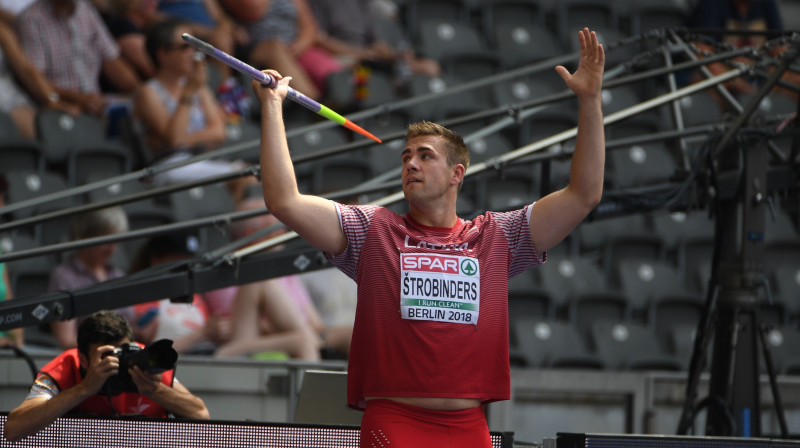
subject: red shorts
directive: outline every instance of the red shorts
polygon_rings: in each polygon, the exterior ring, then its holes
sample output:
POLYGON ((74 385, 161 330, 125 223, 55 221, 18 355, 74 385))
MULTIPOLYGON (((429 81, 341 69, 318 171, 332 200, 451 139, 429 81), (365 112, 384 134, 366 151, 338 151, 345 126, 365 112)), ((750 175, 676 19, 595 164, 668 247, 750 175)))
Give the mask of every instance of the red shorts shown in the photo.
POLYGON ((383 399, 369 400, 361 424, 360 448, 382 447, 393 448, 451 447, 466 448, 492 448, 487 422, 482 407, 478 407, 459 411, 445 411, 431 410, 383 399))

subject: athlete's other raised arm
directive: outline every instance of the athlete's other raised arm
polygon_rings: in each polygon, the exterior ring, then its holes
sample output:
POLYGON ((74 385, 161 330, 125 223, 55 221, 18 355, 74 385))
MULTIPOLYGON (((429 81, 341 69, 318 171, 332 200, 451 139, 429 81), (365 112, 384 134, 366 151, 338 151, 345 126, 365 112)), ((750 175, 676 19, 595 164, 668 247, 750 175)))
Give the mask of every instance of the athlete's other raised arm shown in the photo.
POLYGON ((553 247, 569 234, 599 202, 602 195, 605 155, 605 141, 602 109, 601 90, 605 59, 603 47, 598 42, 596 34, 585 27, 579 34, 581 52, 579 68, 571 75, 564 66, 557 66, 556 70, 570 89, 575 93, 579 100, 578 130, 575 149, 572 158, 569 185, 548 195, 536 202, 531 216, 530 229, 534 246, 540 253, 553 247))
POLYGON ((345 250, 347 242, 340 225, 338 215, 333 202, 317 196, 300 194, 297 186, 295 174, 289 152, 282 112, 282 104, 287 92, 287 87, 291 77, 284 78, 274 70, 263 70, 280 81, 275 89, 265 87, 254 81, 252 86, 261 104, 261 174, 263 191, 266 205, 273 215, 315 247, 330 253, 339 254, 345 250))

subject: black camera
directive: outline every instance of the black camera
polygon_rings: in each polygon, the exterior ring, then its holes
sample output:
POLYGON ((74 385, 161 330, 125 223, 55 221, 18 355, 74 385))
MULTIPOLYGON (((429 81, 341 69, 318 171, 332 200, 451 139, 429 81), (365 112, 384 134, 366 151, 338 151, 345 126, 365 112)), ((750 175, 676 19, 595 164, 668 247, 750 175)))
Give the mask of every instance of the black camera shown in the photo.
POLYGON ((103 358, 107 356, 116 356, 119 360, 119 373, 107 379, 103 389, 113 396, 125 392, 139 392, 128 371, 132 367, 136 366, 148 373, 155 374, 174 369, 179 354, 172 348, 173 341, 169 339, 157 340, 143 349, 137 345, 125 343, 115 350, 106 352, 101 355, 103 358))

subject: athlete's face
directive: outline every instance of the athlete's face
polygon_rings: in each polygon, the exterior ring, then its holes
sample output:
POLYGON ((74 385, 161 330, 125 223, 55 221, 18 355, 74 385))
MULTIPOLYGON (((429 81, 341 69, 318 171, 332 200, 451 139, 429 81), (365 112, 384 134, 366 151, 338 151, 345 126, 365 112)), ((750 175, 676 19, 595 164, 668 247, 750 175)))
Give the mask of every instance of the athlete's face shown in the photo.
POLYGON ((410 202, 421 200, 434 200, 443 196, 454 185, 458 186, 458 176, 456 172, 456 167, 448 164, 444 140, 439 136, 427 135, 413 138, 406 143, 406 147, 401 155, 402 167, 402 186, 406 199, 410 202))

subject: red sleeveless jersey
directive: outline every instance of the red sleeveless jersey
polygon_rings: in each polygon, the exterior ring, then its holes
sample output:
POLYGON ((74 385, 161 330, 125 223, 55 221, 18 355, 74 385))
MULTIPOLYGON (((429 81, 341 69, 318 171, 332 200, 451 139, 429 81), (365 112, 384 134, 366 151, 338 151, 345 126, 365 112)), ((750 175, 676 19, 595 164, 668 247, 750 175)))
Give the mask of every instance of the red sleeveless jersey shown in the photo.
MULTIPOLYGON (((142 394, 136 393, 122 393, 111 397, 110 404, 107 396, 99 394, 91 396, 70 411, 83 414, 110 415, 117 414, 135 414, 158 418, 167 417, 167 411, 159 404, 142 394)), ((84 379, 81 372, 77 348, 73 348, 65 351, 42 368, 39 375, 45 374, 51 377, 56 383, 60 392, 73 387, 84 379)), ((161 382, 168 386, 172 386, 174 371, 170 370, 163 373, 161 382)))
POLYGON ((363 409, 367 397, 409 397, 476 398, 485 403, 510 398, 507 283, 510 277, 545 261, 546 253, 538 254, 532 244, 529 227, 529 216, 533 204, 508 213, 487 212, 471 221, 460 220, 453 228, 438 228, 419 225, 408 215, 402 216, 382 207, 335 204, 349 245, 343 254, 329 257, 333 263, 358 283, 358 301, 348 369, 348 405, 363 409))

